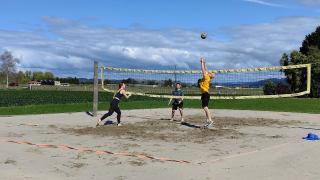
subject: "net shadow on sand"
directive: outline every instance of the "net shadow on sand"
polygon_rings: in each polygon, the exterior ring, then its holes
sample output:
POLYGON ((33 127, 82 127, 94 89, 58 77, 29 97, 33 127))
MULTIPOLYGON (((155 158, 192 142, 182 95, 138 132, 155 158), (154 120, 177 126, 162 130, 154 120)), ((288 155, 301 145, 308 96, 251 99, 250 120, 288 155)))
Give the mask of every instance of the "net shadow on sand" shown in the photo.
POLYGON ((285 128, 298 129, 311 130, 320 131, 320 128, 305 127, 299 126, 281 126, 276 128, 285 128))

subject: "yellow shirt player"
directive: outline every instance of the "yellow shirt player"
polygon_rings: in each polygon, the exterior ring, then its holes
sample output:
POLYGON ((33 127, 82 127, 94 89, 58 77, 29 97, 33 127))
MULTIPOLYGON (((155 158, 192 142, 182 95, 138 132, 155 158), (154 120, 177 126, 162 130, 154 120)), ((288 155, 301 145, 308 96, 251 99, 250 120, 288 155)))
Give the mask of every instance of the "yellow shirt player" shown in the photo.
POLYGON ((210 99, 210 95, 209 92, 211 80, 214 78, 215 74, 211 72, 209 72, 206 66, 205 59, 203 58, 200 59, 201 64, 202 74, 203 74, 203 78, 199 80, 199 86, 201 94, 202 108, 203 108, 206 115, 206 122, 204 126, 206 128, 213 126, 213 122, 212 120, 210 111, 208 107, 210 99))
POLYGON ((200 91, 202 94, 205 93, 209 93, 210 85, 212 77, 208 74, 205 74, 201 80, 199 84, 200 90, 200 91))

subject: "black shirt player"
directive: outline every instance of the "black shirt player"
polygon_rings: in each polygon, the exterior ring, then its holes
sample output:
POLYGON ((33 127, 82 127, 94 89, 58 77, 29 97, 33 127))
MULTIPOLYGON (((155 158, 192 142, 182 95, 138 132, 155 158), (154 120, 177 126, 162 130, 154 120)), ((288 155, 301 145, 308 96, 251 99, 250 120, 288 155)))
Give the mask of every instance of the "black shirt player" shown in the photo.
POLYGON ((117 125, 120 126, 121 126, 121 111, 118 105, 120 101, 123 96, 127 99, 132 95, 130 94, 127 95, 127 94, 125 90, 125 86, 126 87, 124 83, 120 83, 118 87, 118 91, 115 93, 111 102, 110 105, 108 112, 102 116, 102 117, 98 119, 96 126, 99 126, 101 121, 102 121, 106 118, 110 116, 115 112, 117 113, 117 125))

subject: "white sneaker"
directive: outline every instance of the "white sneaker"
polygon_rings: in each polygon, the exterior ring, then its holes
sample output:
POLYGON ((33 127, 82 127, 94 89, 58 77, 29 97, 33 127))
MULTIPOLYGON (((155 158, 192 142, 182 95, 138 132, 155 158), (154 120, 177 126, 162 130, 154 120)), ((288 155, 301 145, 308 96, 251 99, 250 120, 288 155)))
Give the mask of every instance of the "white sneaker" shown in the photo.
POLYGON ((207 121, 204 126, 204 128, 209 128, 213 126, 214 124, 215 123, 211 120, 207 120, 207 121))
POLYGON ((170 121, 174 121, 173 117, 172 119, 171 117, 170 121))
POLYGON ((122 124, 120 123, 118 123, 117 126, 122 126, 122 124))

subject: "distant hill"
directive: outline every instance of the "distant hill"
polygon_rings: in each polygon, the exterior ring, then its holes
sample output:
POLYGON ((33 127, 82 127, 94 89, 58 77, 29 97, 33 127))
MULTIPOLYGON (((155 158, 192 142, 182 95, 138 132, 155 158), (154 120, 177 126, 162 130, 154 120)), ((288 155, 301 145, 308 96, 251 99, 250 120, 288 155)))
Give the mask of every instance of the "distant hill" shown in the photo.
POLYGON ((79 78, 79 82, 82 83, 88 83, 92 82, 92 84, 94 80, 92 79, 83 78, 79 78))
POLYGON ((213 83, 214 86, 218 85, 221 86, 235 87, 239 87, 243 86, 255 88, 263 87, 266 83, 270 81, 274 83, 275 84, 281 83, 286 85, 290 85, 286 82, 288 81, 284 78, 282 79, 271 78, 269 79, 259 81, 251 82, 238 82, 222 83, 213 83))
MULTIPOLYGON (((270 81, 274 83, 275 84, 281 83, 289 86, 285 78, 279 79, 273 78, 269 78, 271 79, 260 80, 262 81, 246 82, 235 82, 221 83, 217 83, 213 82, 213 86, 217 86, 236 87, 244 87, 259 88, 263 87, 266 83, 270 81)), ((80 83, 93 83, 94 80, 92 79, 83 78, 79 78, 80 83)), ((147 84, 149 83, 147 82, 151 80, 140 80, 134 83, 132 82, 128 84, 147 84), (141 82, 141 81, 145 81, 146 82, 141 82)), ((117 84, 124 81, 125 80, 108 80, 108 83, 115 84, 117 84)), ((157 84, 161 84, 164 82, 162 81, 155 81, 152 83, 157 84)), ((196 86, 196 84, 192 83, 187 83, 188 85, 192 85, 196 86)), ((133 79, 132 79, 130 80, 135 80, 133 79)), ((99 80, 100 82, 100 79, 99 80)))

